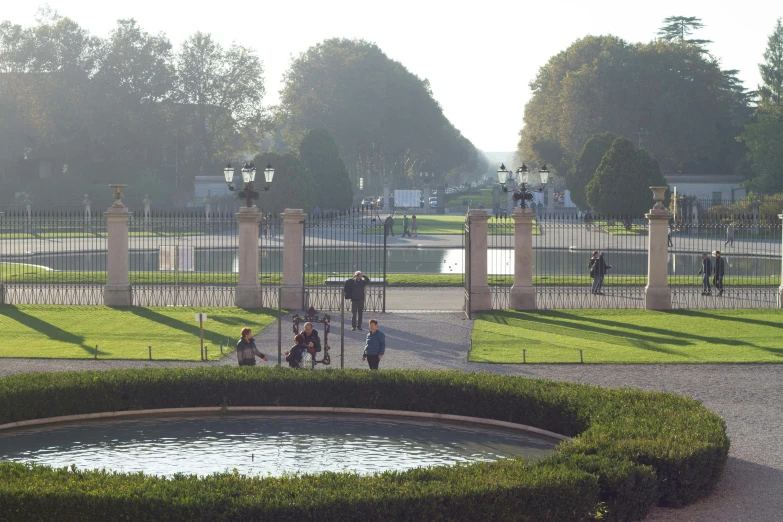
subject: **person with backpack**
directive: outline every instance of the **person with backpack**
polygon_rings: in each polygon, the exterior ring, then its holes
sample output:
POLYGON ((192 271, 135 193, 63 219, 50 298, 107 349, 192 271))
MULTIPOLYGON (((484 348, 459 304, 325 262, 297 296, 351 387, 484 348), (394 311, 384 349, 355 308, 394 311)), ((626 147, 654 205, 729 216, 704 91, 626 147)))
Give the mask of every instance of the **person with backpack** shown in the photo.
POLYGON ((589 264, 590 275, 593 280, 591 288, 591 293, 597 295, 605 295, 602 291, 603 281, 607 270, 612 268, 611 265, 607 265, 603 254, 596 250, 593 254, 589 264))
POLYGON ((239 366, 256 366, 255 356, 260 357, 263 361, 268 362, 268 359, 257 347, 250 328, 246 327, 241 330, 241 336, 236 346, 236 350, 239 366))
POLYGON ((294 338, 295 345, 288 351, 284 353, 286 360, 291 368, 299 368, 303 358, 303 355, 308 352, 308 347, 305 343, 305 337, 301 334, 297 334, 294 338))
POLYGON ((365 301, 365 287, 370 283, 370 279, 362 274, 361 271, 356 271, 354 277, 346 281, 344 287, 344 298, 351 301, 352 325, 352 331, 363 331, 361 327, 365 301))
POLYGON ((709 279, 712 274, 712 265, 711 261, 706 253, 702 253, 702 267, 697 275, 702 275, 702 280, 703 290, 701 295, 706 296, 711 295, 710 279, 709 279))

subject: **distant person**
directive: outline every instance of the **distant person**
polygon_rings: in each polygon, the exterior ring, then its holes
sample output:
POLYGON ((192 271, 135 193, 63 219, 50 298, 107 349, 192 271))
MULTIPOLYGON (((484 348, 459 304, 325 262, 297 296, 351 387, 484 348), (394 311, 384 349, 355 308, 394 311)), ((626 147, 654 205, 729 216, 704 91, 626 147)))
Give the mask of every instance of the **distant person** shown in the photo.
POLYGON ((733 223, 730 223, 727 228, 726 232, 726 236, 727 238, 725 244, 724 242, 724 246, 726 246, 730 244, 731 247, 733 247, 734 241, 735 231, 733 223))
POLYGON ((239 366, 255 366, 256 362, 255 357, 257 356, 267 363, 268 359, 257 347, 250 328, 246 327, 241 330, 241 336, 236 346, 236 350, 239 366))
POLYGON ((715 251, 714 269, 713 284, 718 292, 717 296, 719 297, 723 295, 724 287, 723 283, 723 279, 725 274, 725 259, 721 257, 721 251, 715 251))
POLYGON ((394 231, 394 219, 392 215, 390 215, 384 220, 385 233, 388 237, 388 235, 395 236, 394 231))
POLYGON ((603 254, 596 250, 594 251, 589 264, 590 274, 593 279, 591 287, 591 294, 604 295, 602 291, 603 281, 607 270, 612 268, 611 265, 607 265, 603 254))
POLYGON ((673 225, 670 223, 668 226, 668 247, 673 247, 672 239, 673 225))
POLYGON ((361 273, 361 271, 357 271, 353 278, 346 280, 344 288, 344 298, 351 301, 352 325, 352 331, 363 331, 361 327, 365 301, 365 286, 370 283, 369 278, 361 273))
POLYGON ((411 230, 414 237, 417 237, 418 226, 417 219, 416 215, 412 215, 411 222, 411 230))
POLYGON ((315 354, 321 351, 321 342, 319 336, 318 331, 313 328, 312 323, 306 322, 304 325, 304 329, 302 333, 304 337, 304 344, 308 347, 308 351, 312 354, 313 358, 315 358, 315 354))
POLYGON ((698 275, 702 275, 702 280, 703 290, 701 295, 711 295, 710 277, 712 274, 712 265, 711 261, 706 253, 702 253, 702 267, 698 273, 698 275))
POLYGON ((590 229, 592 221, 593 221, 591 212, 589 209, 585 212, 583 220, 586 228, 586 229, 590 229))
POLYGON ((385 353, 385 335, 382 331, 378 330, 378 321, 372 318, 369 322, 369 333, 367 334, 365 347, 362 356, 363 361, 367 360, 370 370, 378 370, 379 363, 385 353))
POLYGON ((317 205, 313 211, 314 216, 320 218, 322 214, 322 211, 320 207, 318 206, 317 205))
POLYGON ((485 205, 483 201, 482 201, 480 202, 479 203, 479 207, 478 205, 479 210, 483 210, 485 209, 485 205))
POLYGON ((410 228, 409 230, 410 222, 410 221, 406 213, 403 217, 403 232, 402 237, 406 236, 411 237, 410 228))
POLYGON ((286 360, 291 368, 300 368, 303 358, 303 354, 308 353, 308 348, 305 344, 305 337, 301 334, 297 334, 294 338, 295 345, 288 351, 284 353, 286 360))

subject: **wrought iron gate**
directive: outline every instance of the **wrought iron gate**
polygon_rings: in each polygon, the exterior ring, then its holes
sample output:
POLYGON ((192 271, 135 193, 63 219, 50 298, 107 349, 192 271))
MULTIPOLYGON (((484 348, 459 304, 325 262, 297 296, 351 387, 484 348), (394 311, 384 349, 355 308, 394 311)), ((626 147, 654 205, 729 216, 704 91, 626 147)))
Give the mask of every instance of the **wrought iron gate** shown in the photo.
POLYGON ((359 271, 370 278, 371 284, 367 287, 365 297, 365 311, 385 313, 387 236, 383 218, 370 207, 358 207, 345 211, 322 211, 312 214, 306 218, 303 239, 303 298, 302 309, 307 310, 311 307, 320 311, 335 311, 340 309, 345 281, 359 271))

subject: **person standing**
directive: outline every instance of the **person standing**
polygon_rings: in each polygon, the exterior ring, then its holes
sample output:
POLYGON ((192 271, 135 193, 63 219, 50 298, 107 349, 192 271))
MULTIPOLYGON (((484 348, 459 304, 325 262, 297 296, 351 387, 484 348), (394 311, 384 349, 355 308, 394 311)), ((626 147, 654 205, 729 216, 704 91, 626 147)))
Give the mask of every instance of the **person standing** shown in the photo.
POLYGON ((416 215, 412 215, 411 224, 411 230, 413 234, 414 237, 417 237, 417 232, 418 228, 417 219, 416 215))
POLYGON ((385 232, 388 237, 388 235, 395 236, 394 231, 394 219, 392 215, 390 214, 385 220, 384 224, 385 228, 385 232))
POLYGON ((379 363, 385 353, 385 335, 382 331, 378 330, 378 321, 375 319, 370 319, 369 324, 370 332, 367 334, 365 347, 362 356, 363 361, 367 360, 370 370, 378 370, 379 363))
POLYGON ((702 267, 698 274, 698 275, 702 275, 702 280, 703 290, 701 295, 711 295, 711 288, 709 279, 712 274, 712 265, 711 261, 706 253, 702 253, 702 267))
POLYGON ((365 300, 365 286, 370 283, 369 278, 361 273, 361 271, 357 271, 353 278, 347 280, 344 287, 344 297, 351 300, 352 326, 352 331, 363 331, 361 326, 365 300))
POLYGON ((715 254, 714 269, 713 284, 718 292, 717 296, 722 296, 724 289, 723 280, 725 273, 725 259, 721 257, 721 252, 716 250, 715 254))
POLYGON ((260 357, 263 361, 268 362, 268 359, 257 347, 250 328, 246 327, 241 330, 241 336, 236 346, 236 350, 239 366, 256 366, 255 356, 260 357))
POLYGON ((733 223, 731 223, 727 226, 726 235, 727 239, 723 246, 725 246, 730 244, 731 248, 732 246, 733 248, 735 231, 733 223))
POLYGON ((403 232, 402 237, 406 236, 411 237, 410 228, 409 230, 410 221, 406 213, 403 217, 403 232))
POLYGON ((673 247, 672 239, 673 225, 670 223, 668 226, 668 245, 669 247, 673 247))

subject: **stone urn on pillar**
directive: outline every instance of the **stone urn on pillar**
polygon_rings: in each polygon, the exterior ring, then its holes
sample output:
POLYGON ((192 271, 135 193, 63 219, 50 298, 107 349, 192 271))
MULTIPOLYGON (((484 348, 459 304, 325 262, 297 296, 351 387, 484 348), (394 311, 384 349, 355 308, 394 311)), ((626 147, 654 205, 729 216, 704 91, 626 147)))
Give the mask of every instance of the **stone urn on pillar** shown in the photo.
POLYGON ((663 203, 668 187, 664 186, 651 187, 655 204, 646 216, 649 222, 648 247, 648 281, 645 291, 645 309, 666 310, 671 309, 671 292, 668 285, 668 224, 672 216, 663 203))

